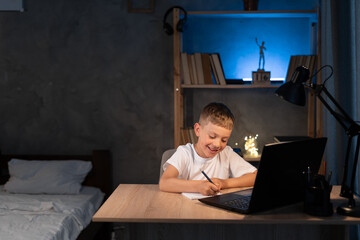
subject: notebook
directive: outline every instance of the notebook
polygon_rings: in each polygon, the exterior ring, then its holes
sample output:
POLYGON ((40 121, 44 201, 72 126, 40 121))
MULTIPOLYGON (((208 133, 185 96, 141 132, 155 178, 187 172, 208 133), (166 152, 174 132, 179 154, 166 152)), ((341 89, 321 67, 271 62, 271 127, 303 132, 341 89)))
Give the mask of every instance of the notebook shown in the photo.
POLYGON ((199 199, 203 203, 228 210, 246 214, 268 210, 283 206, 292 204, 303 201, 306 177, 307 172, 309 167, 312 173, 317 173, 319 169, 327 140, 326 138, 315 138, 305 140, 274 143, 268 144, 264 146, 262 153, 255 183, 253 188, 215 196, 199 199))

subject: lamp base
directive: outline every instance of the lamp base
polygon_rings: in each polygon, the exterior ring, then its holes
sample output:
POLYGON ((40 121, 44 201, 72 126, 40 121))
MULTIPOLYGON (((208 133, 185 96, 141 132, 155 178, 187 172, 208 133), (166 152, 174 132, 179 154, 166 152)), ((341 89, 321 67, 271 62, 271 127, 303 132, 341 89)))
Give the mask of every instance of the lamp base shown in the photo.
POLYGON ((338 205, 337 210, 336 212, 341 215, 356 217, 359 217, 360 219, 360 206, 350 207, 347 205, 345 206, 339 206, 338 205))

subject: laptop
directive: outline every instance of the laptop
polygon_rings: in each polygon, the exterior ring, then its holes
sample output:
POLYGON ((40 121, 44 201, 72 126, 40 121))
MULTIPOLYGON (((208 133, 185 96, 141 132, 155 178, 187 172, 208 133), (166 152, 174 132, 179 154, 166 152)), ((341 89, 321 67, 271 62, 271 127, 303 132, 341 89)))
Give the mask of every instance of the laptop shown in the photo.
POLYGON ((306 175, 309 166, 311 173, 317 173, 319 169, 326 144, 327 138, 313 138, 304 140, 274 143, 268 144, 264 146, 262 153, 255 183, 253 188, 215 196, 199 199, 203 203, 236 212, 246 214, 264 211, 296 203, 300 202, 304 200, 304 194, 306 179, 306 175))

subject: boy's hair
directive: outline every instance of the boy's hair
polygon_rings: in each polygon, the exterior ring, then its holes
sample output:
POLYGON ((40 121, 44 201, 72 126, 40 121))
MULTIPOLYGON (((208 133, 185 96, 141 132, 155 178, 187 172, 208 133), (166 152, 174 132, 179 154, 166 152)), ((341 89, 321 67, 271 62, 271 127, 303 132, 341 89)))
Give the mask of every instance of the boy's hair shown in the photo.
POLYGON ((202 124, 207 124, 209 121, 214 124, 223 127, 227 129, 232 130, 234 125, 235 120, 234 116, 229 108, 225 105, 221 103, 213 102, 205 106, 202 111, 200 115, 199 123, 202 124))

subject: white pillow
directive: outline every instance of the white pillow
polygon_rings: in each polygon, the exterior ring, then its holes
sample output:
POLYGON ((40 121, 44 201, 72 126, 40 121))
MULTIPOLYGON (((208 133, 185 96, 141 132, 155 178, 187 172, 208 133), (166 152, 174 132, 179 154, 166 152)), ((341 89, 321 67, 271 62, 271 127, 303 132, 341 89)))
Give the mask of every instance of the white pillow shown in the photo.
POLYGON ((92 167, 91 161, 72 160, 40 161, 38 160, 27 161, 29 160, 11 159, 8 163, 10 178, 4 186, 5 190, 12 193, 44 194, 78 194, 81 188, 81 184, 92 167))

